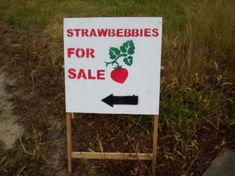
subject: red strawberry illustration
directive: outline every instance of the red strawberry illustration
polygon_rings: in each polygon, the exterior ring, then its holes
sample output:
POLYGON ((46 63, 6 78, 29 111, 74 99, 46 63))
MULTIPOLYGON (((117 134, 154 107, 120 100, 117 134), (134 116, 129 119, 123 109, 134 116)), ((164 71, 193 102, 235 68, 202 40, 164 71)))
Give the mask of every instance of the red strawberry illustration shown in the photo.
POLYGON ((111 73, 111 77, 115 82, 123 84, 126 80, 128 76, 128 70, 125 68, 123 68, 121 64, 122 64, 124 64, 128 66, 129 68, 133 63, 133 55, 135 51, 135 49, 134 42, 131 40, 129 40, 125 42, 124 41, 123 45, 118 48, 114 47, 110 47, 109 50, 110 61, 104 63, 106 63, 106 68, 108 65, 112 65, 114 70, 111 73), (121 59, 121 63, 120 65, 119 61, 120 62, 121 59))
POLYGON ((111 73, 111 78, 115 81, 122 84, 123 83, 125 82, 128 76, 128 70, 124 68, 116 68, 118 69, 114 69, 111 73))

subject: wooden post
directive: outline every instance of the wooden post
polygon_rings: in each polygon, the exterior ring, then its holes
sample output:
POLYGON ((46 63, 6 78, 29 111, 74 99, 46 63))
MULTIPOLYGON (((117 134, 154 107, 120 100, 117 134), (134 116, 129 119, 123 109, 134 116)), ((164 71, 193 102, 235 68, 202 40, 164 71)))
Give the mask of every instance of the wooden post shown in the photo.
POLYGON ((67 136, 67 152, 68 166, 68 170, 69 174, 72 174, 72 127, 71 123, 72 125, 71 119, 72 121, 72 114, 70 113, 66 113, 66 120, 67 136))
POLYGON ((158 138, 157 140, 158 136, 158 115, 154 116, 153 117, 153 148, 152 155, 153 153, 152 164, 152 170, 153 176, 156 176, 156 172, 157 160, 157 147, 158 143, 157 145, 158 138))

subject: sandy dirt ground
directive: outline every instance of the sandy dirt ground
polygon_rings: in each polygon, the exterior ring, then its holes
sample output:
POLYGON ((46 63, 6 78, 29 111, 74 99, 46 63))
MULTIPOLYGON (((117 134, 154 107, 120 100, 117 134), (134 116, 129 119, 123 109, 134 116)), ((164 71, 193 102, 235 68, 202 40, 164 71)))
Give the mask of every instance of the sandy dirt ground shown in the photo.
POLYGON ((9 77, 4 73, 2 69, 0 71, 0 140, 3 144, 3 148, 6 150, 8 150, 14 147, 15 142, 22 136, 24 130, 23 130, 22 126, 21 126, 17 123, 18 117, 13 114, 13 111, 14 107, 10 101, 10 100, 12 97, 12 95, 7 92, 6 89, 6 85, 13 84, 14 84, 14 81, 13 80, 9 80, 9 77))

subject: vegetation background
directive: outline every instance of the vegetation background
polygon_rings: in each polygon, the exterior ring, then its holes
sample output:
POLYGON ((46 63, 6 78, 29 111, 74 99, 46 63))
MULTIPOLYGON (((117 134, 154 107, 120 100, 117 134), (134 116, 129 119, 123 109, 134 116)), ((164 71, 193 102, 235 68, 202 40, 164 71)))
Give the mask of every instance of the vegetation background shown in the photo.
MULTIPOLYGON (((66 175, 66 153, 63 64, 63 17, 99 17, 122 16, 140 17, 145 16, 162 16, 164 21, 163 32, 162 70, 160 116, 158 155, 158 164, 157 168, 159 176, 197 176, 201 175, 218 153, 225 147, 235 148, 235 115, 234 111, 235 75, 234 71, 235 61, 235 0, 229 0, 129 0, 37 0, 0 0, 0 63, 2 70, 8 76, 4 78, 14 80, 14 84, 6 84, 6 90, 12 95, 9 99, 14 106, 14 114, 19 117, 16 123, 24 128, 23 136, 16 141, 13 148, 6 150, 3 142, 0 146, 0 176, 7 176, 18 175, 33 176, 66 175)), ((98 115, 78 114, 73 123, 74 150, 91 151, 151 152, 151 116, 146 116, 98 115)), ((141 176, 150 174, 151 162, 139 161, 93 161, 73 160, 74 175, 104 176, 117 175, 124 175, 141 176)))

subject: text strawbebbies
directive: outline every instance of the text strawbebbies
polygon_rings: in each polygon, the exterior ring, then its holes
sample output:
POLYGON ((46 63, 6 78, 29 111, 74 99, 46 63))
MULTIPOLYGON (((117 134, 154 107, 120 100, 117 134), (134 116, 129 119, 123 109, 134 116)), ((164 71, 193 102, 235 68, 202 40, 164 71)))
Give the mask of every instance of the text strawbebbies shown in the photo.
POLYGON ((135 29, 121 29, 123 28, 117 29, 97 29, 91 28, 93 29, 75 28, 77 29, 67 29, 67 36, 70 37, 158 37, 159 35, 158 28, 153 28, 135 29))

